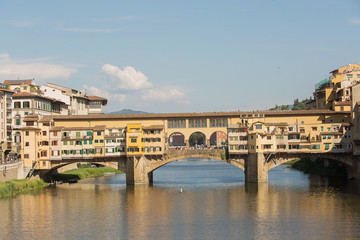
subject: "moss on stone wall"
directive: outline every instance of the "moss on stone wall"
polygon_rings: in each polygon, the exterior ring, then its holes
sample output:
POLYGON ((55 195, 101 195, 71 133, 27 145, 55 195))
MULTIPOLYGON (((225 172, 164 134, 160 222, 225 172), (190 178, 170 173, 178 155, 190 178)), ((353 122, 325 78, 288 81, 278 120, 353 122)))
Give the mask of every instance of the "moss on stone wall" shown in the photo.
POLYGON ((288 165, 295 169, 299 170, 305 173, 321 175, 322 176, 347 176, 347 172, 345 166, 339 163, 333 161, 329 161, 329 166, 325 167, 324 166, 324 160, 322 159, 318 159, 314 161, 311 161, 311 160, 307 158, 302 158, 304 159, 300 159, 287 162, 286 165, 288 165))

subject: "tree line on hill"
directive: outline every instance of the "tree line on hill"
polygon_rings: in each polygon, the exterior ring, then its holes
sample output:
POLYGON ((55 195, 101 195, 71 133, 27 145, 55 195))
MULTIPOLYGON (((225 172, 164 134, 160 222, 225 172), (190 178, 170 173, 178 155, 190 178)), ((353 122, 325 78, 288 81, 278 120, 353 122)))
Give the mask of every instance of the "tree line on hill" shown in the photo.
POLYGON ((308 109, 308 105, 307 103, 312 100, 311 96, 309 99, 307 98, 300 101, 299 100, 298 98, 295 99, 292 107, 289 105, 276 105, 275 107, 268 109, 271 110, 304 110, 308 109))

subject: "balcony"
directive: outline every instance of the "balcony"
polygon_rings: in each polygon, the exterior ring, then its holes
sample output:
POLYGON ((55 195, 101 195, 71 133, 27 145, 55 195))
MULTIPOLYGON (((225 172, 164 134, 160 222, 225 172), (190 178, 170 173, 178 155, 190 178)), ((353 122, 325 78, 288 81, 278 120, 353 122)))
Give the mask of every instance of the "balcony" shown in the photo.
POLYGON ((128 132, 127 135, 129 137, 139 137, 141 133, 139 132, 128 132))

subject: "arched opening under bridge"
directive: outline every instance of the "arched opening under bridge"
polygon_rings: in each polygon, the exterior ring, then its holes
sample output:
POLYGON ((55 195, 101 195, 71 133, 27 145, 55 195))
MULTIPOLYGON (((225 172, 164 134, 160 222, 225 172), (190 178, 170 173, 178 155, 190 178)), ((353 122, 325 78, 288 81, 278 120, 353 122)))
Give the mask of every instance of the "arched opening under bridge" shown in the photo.
POLYGON ((297 170, 305 173, 317 175, 322 176, 343 176, 341 177, 351 176, 353 167, 344 159, 342 158, 337 159, 329 157, 304 157, 300 159, 298 158, 278 159, 274 160, 270 160, 267 164, 269 174, 272 174, 272 172, 277 172, 276 167, 281 166, 279 165, 284 165, 290 162, 294 161, 296 162, 289 165, 292 165, 294 170, 297 170))
POLYGON ((191 148, 198 149, 202 149, 207 147, 206 137, 204 133, 200 132, 195 132, 191 134, 189 138, 189 145, 191 148))
POLYGON ((153 184, 166 184, 172 187, 177 185, 180 186, 186 190, 187 188, 200 187, 203 185, 207 187, 221 186, 224 185, 245 182, 244 170, 217 159, 197 158, 189 158, 187 159, 183 159, 170 162, 158 168, 153 171, 153 184))

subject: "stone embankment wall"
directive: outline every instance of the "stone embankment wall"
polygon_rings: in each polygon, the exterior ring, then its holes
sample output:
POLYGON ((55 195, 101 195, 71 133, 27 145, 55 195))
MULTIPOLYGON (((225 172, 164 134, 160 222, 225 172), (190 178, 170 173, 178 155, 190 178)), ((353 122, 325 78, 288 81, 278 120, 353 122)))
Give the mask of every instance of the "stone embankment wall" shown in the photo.
POLYGON ((25 178, 23 163, 24 162, 20 161, 18 162, 5 164, 1 164, 0 167, 0 181, 7 181, 15 179, 21 179, 25 178))

